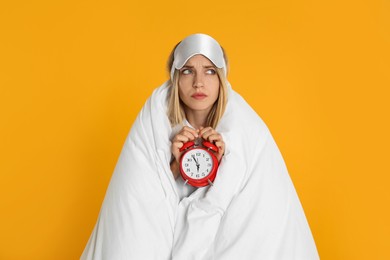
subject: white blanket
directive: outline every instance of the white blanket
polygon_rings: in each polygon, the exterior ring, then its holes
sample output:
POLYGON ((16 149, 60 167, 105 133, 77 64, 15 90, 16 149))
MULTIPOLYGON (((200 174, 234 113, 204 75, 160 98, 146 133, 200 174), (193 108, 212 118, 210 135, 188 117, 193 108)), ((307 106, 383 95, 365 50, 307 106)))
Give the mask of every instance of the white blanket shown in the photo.
POLYGON ((95 227, 80 259, 137 259, 141 260, 162 259, 182 260, 201 259, 238 259, 242 260, 293 259, 304 260, 319 259, 313 238, 300 203, 282 157, 266 125, 242 97, 229 87, 227 108, 216 130, 222 135, 226 146, 225 154, 220 164, 214 186, 199 188, 187 197, 180 200, 179 191, 169 165, 171 154, 170 150, 171 144, 170 139, 176 132, 171 127, 166 115, 168 87, 166 81, 162 86, 156 89, 141 110, 126 139, 111 180, 95 227))

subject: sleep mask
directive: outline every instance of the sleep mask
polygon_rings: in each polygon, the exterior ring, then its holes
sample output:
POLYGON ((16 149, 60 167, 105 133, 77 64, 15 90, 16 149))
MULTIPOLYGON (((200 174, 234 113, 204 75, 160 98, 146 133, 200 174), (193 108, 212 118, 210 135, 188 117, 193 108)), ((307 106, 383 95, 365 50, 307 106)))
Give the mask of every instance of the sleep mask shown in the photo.
POLYGON ((189 59, 193 56, 197 54, 201 54, 208 58, 215 66, 219 68, 223 68, 226 77, 226 63, 224 58, 222 49, 217 41, 210 36, 205 34, 192 34, 183 39, 180 43, 176 48, 174 52, 174 59, 170 74, 171 79, 173 79, 175 69, 181 69, 189 59))

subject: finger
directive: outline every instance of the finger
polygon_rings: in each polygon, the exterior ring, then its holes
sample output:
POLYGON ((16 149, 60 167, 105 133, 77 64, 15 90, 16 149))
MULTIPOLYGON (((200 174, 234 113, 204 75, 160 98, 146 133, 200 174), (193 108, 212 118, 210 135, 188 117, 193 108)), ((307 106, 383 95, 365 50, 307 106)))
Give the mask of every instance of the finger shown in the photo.
POLYGON ((190 140, 188 136, 180 134, 177 134, 174 138, 172 142, 188 142, 190 140))
POLYGON ((211 127, 204 127, 206 128, 201 127, 200 130, 199 135, 202 136, 203 136, 206 132, 211 131, 214 129, 211 127))
POLYGON ((210 140, 210 137, 214 135, 220 135, 213 129, 212 129, 208 131, 203 134, 202 137, 206 140, 210 141, 210 142, 213 140, 210 140))
POLYGON ((188 130, 183 130, 180 134, 185 136, 189 138, 189 140, 193 140, 197 137, 197 133, 195 131, 195 135, 193 132, 186 131, 188 130))
POLYGON ((213 133, 215 134, 210 134, 212 135, 208 136, 208 140, 211 142, 216 142, 222 140, 222 136, 218 133, 213 133))
POLYGON ((203 129, 201 134, 200 134, 203 139, 208 140, 209 136, 218 133, 212 128, 206 128, 204 129, 203 129))
POLYGON ((220 162, 225 152, 225 146, 223 141, 220 141, 215 143, 218 148, 218 153, 216 155, 218 162, 220 162))
POLYGON ((173 146, 177 148, 181 148, 184 144, 184 143, 180 141, 175 141, 177 142, 173 142, 172 145, 173 146))
POLYGON ((215 145, 218 147, 219 151, 217 151, 221 154, 223 154, 225 150, 225 143, 222 141, 217 141, 216 143, 215 141, 215 145))
POLYGON ((182 132, 187 132, 191 133, 194 137, 198 137, 198 133, 197 130, 194 129, 187 126, 184 126, 181 131, 182 132))
POLYGON ((181 155, 180 149, 183 145, 183 143, 181 142, 174 142, 173 144, 172 142, 171 151, 172 153, 175 158, 175 159, 178 163, 181 155))

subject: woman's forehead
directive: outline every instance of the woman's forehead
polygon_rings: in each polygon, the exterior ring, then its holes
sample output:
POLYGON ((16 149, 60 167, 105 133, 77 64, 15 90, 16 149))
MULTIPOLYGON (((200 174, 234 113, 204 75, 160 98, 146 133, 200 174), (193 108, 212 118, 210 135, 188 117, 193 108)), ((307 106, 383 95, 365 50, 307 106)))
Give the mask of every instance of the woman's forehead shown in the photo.
POLYGON ((193 66, 197 64, 201 64, 203 66, 211 66, 215 67, 215 66, 208 58, 201 54, 197 54, 195 55, 189 59, 187 61, 184 65, 185 66, 193 66))

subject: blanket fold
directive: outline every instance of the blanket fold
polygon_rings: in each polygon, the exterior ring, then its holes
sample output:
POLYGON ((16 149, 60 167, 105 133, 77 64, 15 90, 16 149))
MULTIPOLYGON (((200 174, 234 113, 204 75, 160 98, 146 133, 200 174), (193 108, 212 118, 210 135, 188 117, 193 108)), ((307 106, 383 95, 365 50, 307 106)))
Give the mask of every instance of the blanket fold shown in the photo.
POLYGON ((180 201, 179 192, 169 165, 171 156, 170 147, 170 138, 175 134, 166 115, 168 91, 168 85, 166 81, 162 86, 156 89, 141 110, 126 139, 112 177, 95 226, 81 259, 184 259, 188 260, 193 259, 278 259, 319 259, 313 238, 300 203, 279 150, 266 125, 251 107, 229 85, 227 108, 216 130, 223 136, 226 148, 213 186, 199 188, 180 201))

